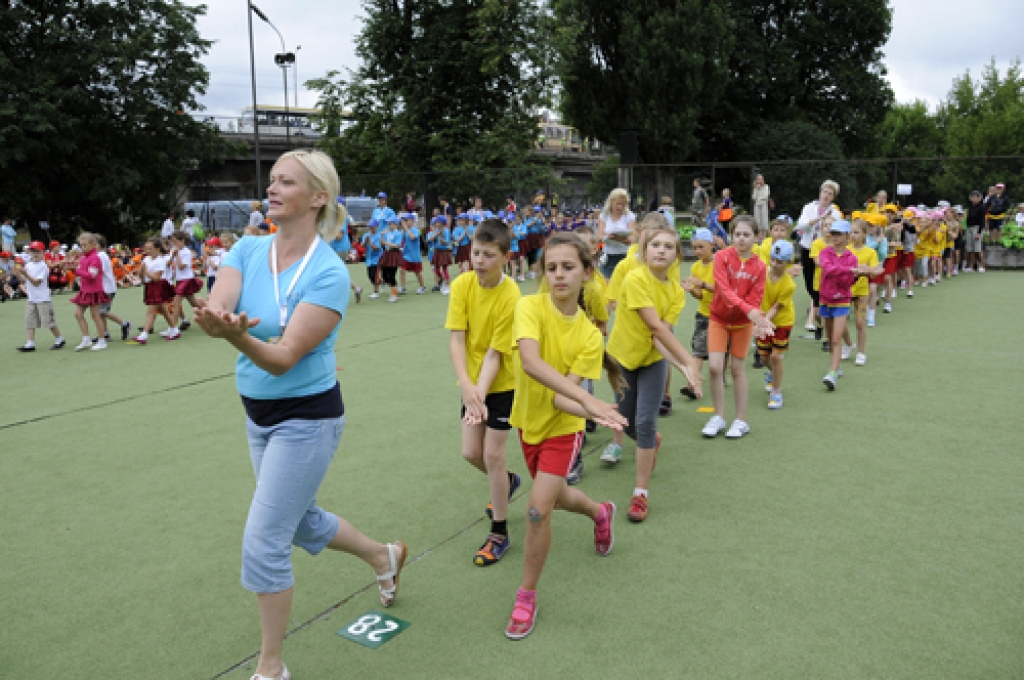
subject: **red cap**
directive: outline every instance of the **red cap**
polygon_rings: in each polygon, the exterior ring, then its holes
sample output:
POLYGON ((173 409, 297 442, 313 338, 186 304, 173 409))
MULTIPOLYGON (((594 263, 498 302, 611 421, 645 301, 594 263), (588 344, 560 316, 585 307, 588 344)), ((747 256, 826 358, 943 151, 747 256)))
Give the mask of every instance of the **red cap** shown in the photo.
POLYGON ((207 241, 207 245, 218 247, 222 247, 222 243, 219 237, 212 237, 207 241))
POLYGON ((0 257, 5 257, 10 258, 12 254, 6 251, 0 251, 0 257))
POLYGON ((29 249, 33 251, 37 251, 41 252, 47 250, 46 246, 43 242, 36 240, 38 241, 33 241, 28 245, 29 249))
POLYGON ((53 240, 49 242, 49 248, 58 247, 61 245, 59 241, 53 240))

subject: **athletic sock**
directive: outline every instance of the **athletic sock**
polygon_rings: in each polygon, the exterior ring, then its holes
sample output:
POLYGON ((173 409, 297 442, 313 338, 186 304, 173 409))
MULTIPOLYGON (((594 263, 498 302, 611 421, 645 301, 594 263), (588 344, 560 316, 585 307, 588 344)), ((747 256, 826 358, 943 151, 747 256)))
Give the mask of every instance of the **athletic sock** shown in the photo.
POLYGON ((491 533, 503 536, 508 536, 507 527, 507 520, 500 520, 502 521, 493 520, 491 524, 491 533))
POLYGON ((648 497, 648 490, 637 487, 634 490, 633 496, 639 496, 648 497))
POLYGON ((28 348, 36 347, 34 341, 26 341, 23 347, 28 348))

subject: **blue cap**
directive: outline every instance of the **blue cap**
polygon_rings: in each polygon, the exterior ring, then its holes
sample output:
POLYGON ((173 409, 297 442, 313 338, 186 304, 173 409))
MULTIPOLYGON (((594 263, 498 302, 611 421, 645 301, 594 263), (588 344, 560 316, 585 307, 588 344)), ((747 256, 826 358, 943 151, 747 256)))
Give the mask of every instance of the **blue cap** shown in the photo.
POLYGON ((497 218, 502 220, 506 219, 507 215, 505 211, 504 210, 500 210, 497 214, 497 218))
POLYGON ((470 218, 469 217, 468 213, 464 212, 460 213, 459 213, 456 219, 461 220, 467 220, 470 218))
POLYGON ((387 194, 384 192, 380 192, 377 194, 377 198, 380 199, 387 199, 387 194))
POLYGON ((495 218, 495 217, 494 213, 488 210, 483 213, 482 219, 491 219, 495 218))
POLYGON ((779 240, 774 243, 771 248, 770 255, 772 259, 787 262, 792 261, 794 250, 793 246, 789 241, 783 240, 779 240))
POLYGON ((849 222, 845 220, 836 220, 830 225, 829 230, 830 233, 844 233, 849 234, 851 230, 850 228, 851 226, 849 222))
POLYGON ((437 216, 431 219, 431 224, 442 224, 446 223, 445 219, 441 216, 437 216))
POLYGON ((542 206, 536 205, 534 206, 533 207, 533 211, 536 212, 540 212, 543 210, 542 206))
POLYGON ((415 220, 417 216, 413 213, 411 213, 405 212, 400 215, 400 219, 405 220, 415 220))
POLYGON ((337 201, 339 205, 345 205, 345 198, 339 195, 337 198, 337 201))
POLYGON ((483 221, 484 217, 478 213, 471 215, 472 222, 479 223, 483 221))
POLYGON ((397 224, 401 222, 400 218, 396 215, 392 216, 391 216, 387 219, 388 223, 393 224, 397 224))
POLYGON ((367 222, 367 227, 375 227, 379 226, 379 224, 377 220, 372 218, 367 222))
POLYGON ((691 241, 697 240, 709 243, 713 243, 714 241, 713 235, 710 229, 704 228, 699 228, 691 235, 691 241))
POLYGON ((783 220, 787 221, 791 226, 793 223, 793 218, 787 214, 779 214, 776 219, 783 220))

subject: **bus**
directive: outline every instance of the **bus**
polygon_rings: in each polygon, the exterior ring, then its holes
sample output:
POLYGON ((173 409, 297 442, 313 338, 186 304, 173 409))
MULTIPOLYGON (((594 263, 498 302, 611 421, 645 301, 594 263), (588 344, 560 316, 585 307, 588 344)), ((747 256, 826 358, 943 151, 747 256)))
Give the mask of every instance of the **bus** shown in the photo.
POLYGON ((538 118, 538 131, 537 148, 549 151, 567 151, 581 154, 584 145, 578 132, 574 127, 560 123, 549 113, 544 112, 538 118))
MULTIPOLYGON (((273 106, 259 105, 257 110, 259 123, 259 132, 261 136, 284 136, 288 135, 316 139, 321 138, 321 133, 313 127, 312 117, 319 115, 320 110, 313 108, 288 108, 287 112, 283 106, 273 106)), ((248 106, 243 108, 241 117, 238 122, 238 132, 243 133, 254 133, 252 106, 248 106)))

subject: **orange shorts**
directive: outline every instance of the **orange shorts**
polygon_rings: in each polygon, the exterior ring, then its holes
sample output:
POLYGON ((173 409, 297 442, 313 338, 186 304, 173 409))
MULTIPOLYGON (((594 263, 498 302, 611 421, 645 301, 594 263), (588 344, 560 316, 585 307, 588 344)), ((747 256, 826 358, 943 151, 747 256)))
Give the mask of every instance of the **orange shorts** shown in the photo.
POLYGON ((728 353, 737 359, 741 360, 746 358, 752 336, 752 324, 736 327, 730 327, 720 324, 711 318, 708 330, 708 353, 728 353))
POLYGON ((576 456, 580 451, 583 445, 584 433, 580 432, 553 437, 536 444, 529 444, 524 441, 520 429, 519 436, 525 460, 531 476, 534 479, 539 471, 561 477, 567 477, 571 469, 576 456))

